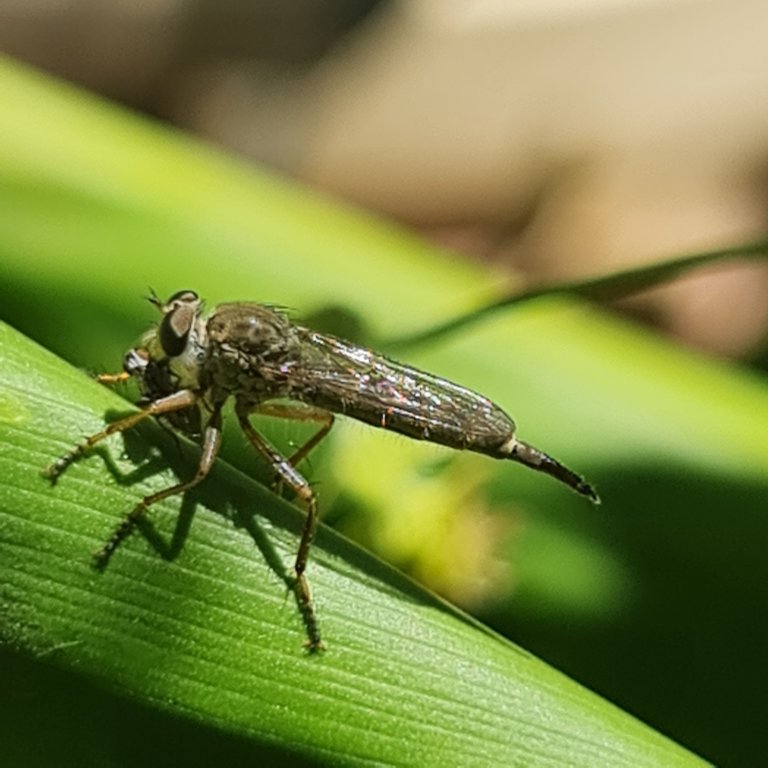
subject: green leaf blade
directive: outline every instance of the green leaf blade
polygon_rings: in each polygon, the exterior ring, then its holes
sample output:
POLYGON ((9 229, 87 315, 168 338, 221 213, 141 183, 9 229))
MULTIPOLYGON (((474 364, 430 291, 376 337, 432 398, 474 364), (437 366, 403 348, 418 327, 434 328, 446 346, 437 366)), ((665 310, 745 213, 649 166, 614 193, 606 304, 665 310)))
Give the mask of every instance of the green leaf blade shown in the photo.
POLYGON ((0 488, 0 561, 4 642, 24 654, 93 679, 98 685, 176 716, 183 715, 253 742, 254 750, 279 746, 333 762, 488 765, 697 765, 695 757, 457 612, 329 531, 320 532, 309 569, 328 652, 310 657, 301 650, 302 624, 278 570, 291 564, 302 514, 225 464, 217 466, 206 488, 192 499, 165 501, 152 513, 158 536, 172 536, 175 515, 195 515, 180 552, 171 562, 162 558, 137 531, 119 550, 105 573, 93 572, 88 558, 140 495, 172 481, 153 444, 163 445, 160 456, 184 471, 177 449, 157 427, 144 430, 125 450, 144 455, 151 472, 113 473, 134 463, 120 454, 120 438, 110 441, 107 456, 91 455, 71 467, 53 488, 38 473, 72 439, 71 424, 90 429, 104 411, 121 410, 122 401, 6 327, 0 334, 3 403, 0 433, 4 482, 0 488))

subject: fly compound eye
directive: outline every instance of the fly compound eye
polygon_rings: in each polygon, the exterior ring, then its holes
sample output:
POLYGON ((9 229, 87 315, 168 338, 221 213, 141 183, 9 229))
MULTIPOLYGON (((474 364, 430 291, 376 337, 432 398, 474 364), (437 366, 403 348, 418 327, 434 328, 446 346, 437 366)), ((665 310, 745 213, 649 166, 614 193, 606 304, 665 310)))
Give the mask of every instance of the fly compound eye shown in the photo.
POLYGON ((130 350, 125 356, 123 362, 123 370, 128 374, 132 376, 142 376, 149 362, 149 354, 145 349, 138 347, 130 350))
POLYGON ((183 297, 176 299, 172 298, 166 306, 166 311, 159 327, 159 341, 166 356, 171 357, 179 356, 185 349, 191 329, 196 317, 198 304, 196 300, 196 294, 189 292, 185 292, 176 295, 183 297), (191 297, 195 297, 194 301, 191 297))
POLYGON ((150 294, 148 301, 165 315, 180 303, 199 304, 200 300, 198 295, 195 291, 189 290, 182 290, 175 293, 165 302, 161 301, 154 290, 150 288, 150 294))
POLYGON ((171 309, 180 304, 194 304, 199 302, 199 296, 195 291, 189 290, 181 290, 172 295, 167 301, 163 307, 163 311, 167 312, 171 309))

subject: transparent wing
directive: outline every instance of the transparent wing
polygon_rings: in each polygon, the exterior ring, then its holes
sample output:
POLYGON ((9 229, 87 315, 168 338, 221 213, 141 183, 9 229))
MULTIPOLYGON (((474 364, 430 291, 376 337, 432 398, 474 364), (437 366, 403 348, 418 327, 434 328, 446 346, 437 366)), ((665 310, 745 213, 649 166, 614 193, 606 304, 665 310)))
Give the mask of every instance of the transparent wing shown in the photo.
POLYGON ((295 357, 263 372, 285 381, 291 398, 417 438, 426 439, 456 447, 481 449, 485 446, 498 447, 514 433, 514 422, 490 400, 470 390, 412 367, 395 362, 374 352, 338 338, 296 326, 300 342, 295 357))

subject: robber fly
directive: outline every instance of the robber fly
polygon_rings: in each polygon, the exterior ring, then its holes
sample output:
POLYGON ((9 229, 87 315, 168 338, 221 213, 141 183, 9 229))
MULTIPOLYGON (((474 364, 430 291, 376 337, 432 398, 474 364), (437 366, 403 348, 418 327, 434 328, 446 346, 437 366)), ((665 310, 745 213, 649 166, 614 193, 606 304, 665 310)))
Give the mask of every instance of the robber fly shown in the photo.
POLYGON ((552 476, 596 503, 600 500, 591 486, 580 476, 540 450, 516 438, 514 421, 492 401, 460 385, 392 360, 350 342, 293 323, 283 310, 269 305, 250 303, 226 303, 204 315, 203 303, 196 293, 185 289, 164 302, 152 297, 163 318, 125 355, 122 373, 98 377, 105 384, 136 378, 142 394, 142 410, 117 421, 82 442, 44 471, 53 482, 77 459, 109 435, 125 431, 151 415, 198 439, 203 449, 194 477, 143 498, 125 517, 96 557, 98 566, 103 568, 149 507, 166 498, 187 491, 202 481, 213 467, 221 442, 222 407, 232 397, 237 419, 248 440, 270 465, 279 482, 289 487, 308 508, 295 562, 292 583, 307 626, 309 650, 322 649, 310 588, 305 573, 318 513, 316 495, 296 467, 329 432, 337 413, 414 438, 517 462, 552 476), (315 434, 288 458, 282 455, 251 425, 250 416, 255 413, 318 423, 315 434))

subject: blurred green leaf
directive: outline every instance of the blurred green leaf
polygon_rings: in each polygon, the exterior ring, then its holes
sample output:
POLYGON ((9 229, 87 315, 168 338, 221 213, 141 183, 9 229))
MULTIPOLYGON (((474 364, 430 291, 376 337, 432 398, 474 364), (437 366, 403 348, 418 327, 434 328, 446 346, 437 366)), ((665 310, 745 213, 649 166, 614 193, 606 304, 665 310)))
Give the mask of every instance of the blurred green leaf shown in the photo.
POLYGON ((765 260, 768 256, 768 240, 763 238, 755 242, 675 257, 662 261, 588 278, 531 287, 493 301, 480 308, 455 317, 434 327, 391 340, 390 345, 394 347, 409 347, 433 341, 480 321, 492 314, 547 297, 567 296, 604 302, 625 298, 641 291, 664 284, 701 267, 737 259, 765 260))

